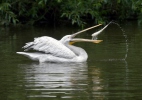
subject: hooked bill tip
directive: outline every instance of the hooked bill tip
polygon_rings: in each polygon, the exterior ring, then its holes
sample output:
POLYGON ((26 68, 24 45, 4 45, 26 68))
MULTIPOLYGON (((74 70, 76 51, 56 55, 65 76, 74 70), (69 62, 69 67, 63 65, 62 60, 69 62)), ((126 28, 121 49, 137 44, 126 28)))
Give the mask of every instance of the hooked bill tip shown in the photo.
POLYGON ((103 41, 104 40, 94 40, 93 44, 94 43, 99 43, 103 41))

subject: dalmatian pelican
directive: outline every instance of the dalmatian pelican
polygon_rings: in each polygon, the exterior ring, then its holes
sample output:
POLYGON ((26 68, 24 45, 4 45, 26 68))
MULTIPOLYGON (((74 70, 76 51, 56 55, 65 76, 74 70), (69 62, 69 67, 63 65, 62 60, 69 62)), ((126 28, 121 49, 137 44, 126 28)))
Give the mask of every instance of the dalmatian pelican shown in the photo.
MULTIPOLYGON (((76 38, 74 37, 84 31, 88 30, 95 27, 91 27, 91 28, 86 29, 82 31, 69 35, 64 36, 61 40, 57 40, 53 38, 48 36, 44 36, 36 38, 35 38, 33 42, 29 42, 24 46, 22 47, 25 49, 24 52, 17 52, 17 54, 20 54, 25 56, 31 59, 32 60, 42 62, 86 62, 88 57, 88 55, 84 49, 83 48, 72 45, 75 42, 86 42, 99 43, 103 41, 101 40, 94 40, 88 39, 76 38), (35 50, 35 52, 26 52, 32 49, 33 50, 35 50)), ((100 24, 98 25, 94 26, 96 27, 102 25, 100 24)), ((98 36, 98 33, 97 34, 98 36)))

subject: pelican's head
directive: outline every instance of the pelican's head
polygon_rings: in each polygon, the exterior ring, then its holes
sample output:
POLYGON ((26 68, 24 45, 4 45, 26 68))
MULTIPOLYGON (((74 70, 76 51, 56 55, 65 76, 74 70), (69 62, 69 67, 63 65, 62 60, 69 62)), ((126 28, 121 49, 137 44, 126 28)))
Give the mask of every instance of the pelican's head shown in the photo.
POLYGON ((100 25, 96 25, 92 27, 88 28, 78 32, 71 35, 67 35, 63 37, 60 41, 61 43, 66 44, 72 44, 76 42, 89 42, 98 43, 102 41, 103 40, 95 40, 85 39, 77 38, 75 39, 74 37, 79 34, 90 29, 97 27, 103 24, 98 24, 100 25))
POLYGON ((69 35, 67 35, 63 37, 60 41, 61 43, 65 44, 69 44, 69 43, 73 38, 75 36, 69 35))

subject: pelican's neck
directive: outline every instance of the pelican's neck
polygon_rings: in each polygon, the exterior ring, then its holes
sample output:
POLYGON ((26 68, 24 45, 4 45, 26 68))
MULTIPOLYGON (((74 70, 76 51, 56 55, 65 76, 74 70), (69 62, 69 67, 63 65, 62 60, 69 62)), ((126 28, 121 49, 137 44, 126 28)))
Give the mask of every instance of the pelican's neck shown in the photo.
POLYGON ((66 44, 67 47, 76 54, 77 57, 81 60, 86 61, 88 57, 88 55, 85 50, 79 47, 74 46, 72 45, 66 44))

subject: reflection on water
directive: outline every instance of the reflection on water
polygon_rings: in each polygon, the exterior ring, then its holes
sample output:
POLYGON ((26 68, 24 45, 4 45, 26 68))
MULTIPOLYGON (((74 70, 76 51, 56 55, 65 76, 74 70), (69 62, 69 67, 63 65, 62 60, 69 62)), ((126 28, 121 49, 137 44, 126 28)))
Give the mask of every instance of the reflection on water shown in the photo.
POLYGON ((92 99, 105 99, 109 97, 112 98, 119 96, 124 99, 128 95, 124 92, 130 90, 129 85, 129 74, 128 76, 129 71, 127 68, 127 63, 124 61, 99 61, 101 62, 97 62, 96 66, 92 65, 88 67, 87 63, 42 63, 40 64, 36 63, 28 64, 19 64, 18 67, 23 71, 25 83, 25 90, 27 91, 27 95, 25 95, 29 98, 52 98, 50 99, 57 98, 59 99, 64 98, 72 98, 73 100, 79 98, 79 99, 83 99, 83 98, 87 100, 92 99))
POLYGON ((101 80, 99 77, 100 73, 99 69, 95 69, 90 72, 95 74, 92 79, 92 82, 97 85, 92 86, 90 92, 88 92, 88 84, 89 80, 88 75, 88 67, 86 63, 56 63, 43 63, 39 64, 35 63, 32 64, 22 64, 18 66, 23 70, 24 70, 26 83, 26 89, 28 92, 28 97, 48 97, 67 98, 71 98, 80 97, 85 98, 83 97, 88 97, 91 91, 93 90, 95 92, 96 90, 96 93, 95 94, 99 96, 101 93, 100 94, 98 90, 100 90, 104 87, 103 86, 98 84, 101 84, 101 80))

